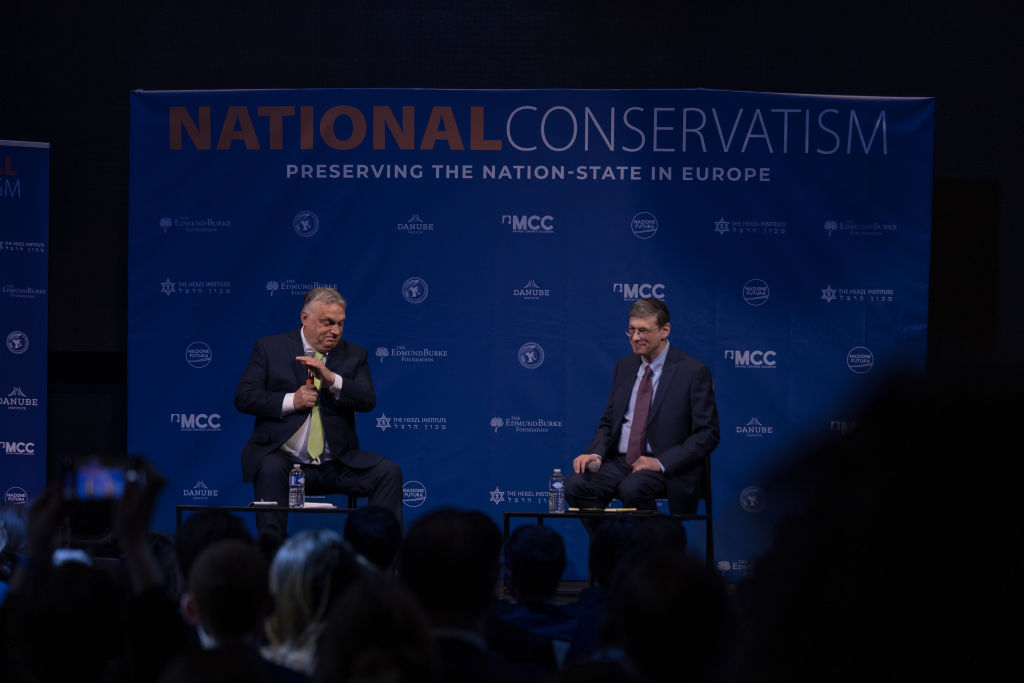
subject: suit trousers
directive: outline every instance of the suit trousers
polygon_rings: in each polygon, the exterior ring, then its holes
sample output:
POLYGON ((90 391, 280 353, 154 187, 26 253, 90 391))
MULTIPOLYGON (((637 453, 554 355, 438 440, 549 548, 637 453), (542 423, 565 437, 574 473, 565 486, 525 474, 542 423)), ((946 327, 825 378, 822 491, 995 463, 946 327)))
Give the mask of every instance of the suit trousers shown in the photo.
MULTIPOLYGON (((369 504, 385 507, 402 523, 402 473, 398 465, 384 458, 370 468, 351 468, 336 459, 325 461, 319 465, 302 464, 306 479, 306 494, 321 495, 339 493, 367 497, 369 504)), ((253 482, 255 500, 277 501, 280 505, 288 505, 288 475, 296 461, 283 451, 275 450, 263 457, 253 482)), ((260 533, 273 532, 283 537, 287 535, 287 513, 282 511, 256 512, 257 527, 260 533)))
POLYGON ((642 510, 657 510, 656 499, 666 497, 668 492, 668 478, 664 473, 647 471, 632 472, 624 454, 614 454, 603 459, 601 467, 595 472, 571 473, 566 480, 566 499, 571 506, 581 508, 605 508, 613 498, 621 498, 623 506, 642 510))

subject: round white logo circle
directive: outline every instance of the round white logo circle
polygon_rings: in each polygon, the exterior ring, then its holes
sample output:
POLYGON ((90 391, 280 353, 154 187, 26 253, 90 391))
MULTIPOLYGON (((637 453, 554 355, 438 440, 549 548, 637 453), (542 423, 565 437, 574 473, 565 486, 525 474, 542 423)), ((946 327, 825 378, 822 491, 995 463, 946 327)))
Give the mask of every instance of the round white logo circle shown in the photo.
POLYGON ((185 354, 186 361, 192 368, 203 368, 209 365, 212 361, 212 350, 210 346, 204 342, 200 341, 196 341, 187 346, 185 354))
POLYGON ((6 338, 6 344, 9 351, 14 354, 19 355, 25 353, 29 347, 29 340, 26 334, 16 330, 9 333, 6 338))
POLYGON ((742 508, 746 511, 752 513, 759 513, 765 508, 766 502, 764 492, 758 487, 752 486, 744 489, 741 493, 739 499, 742 508))
POLYGON ((847 366, 850 371, 859 374, 864 374, 868 372, 873 368, 875 360, 871 350, 862 346, 858 346, 853 348, 848 352, 846 360, 847 366))
POLYGON ((649 239, 655 235, 659 226, 657 218, 650 212, 643 211, 638 213, 632 218, 631 225, 632 234, 640 239, 649 239))
POLYGON ((317 233, 319 226, 319 220, 316 214, 311 211, 304 210, 297 213, 293 220, 292 226, 297 235, 304 237, 311 237, 317 233))
POLYGON ((5 503, 24 504, 28 502, 28 496, 26 490, 21 487, 13 486, 6 490, 4 500, 5 503))
POLYGON ((402 294, 406 301, 413 304, 417 304, 421 303, 427 299, 429 292, 428 284, 422 278, 416 277, 411 277, 404 282, 402 288, 402 294))
POLYGON ((517 357, 521 365, 528 369, 535 369, 539 367, 543 364, 545 356, 543 348, 539 344, 532 342, 528 342, 520 347, 517 353, 517 357))
POLYGON ((752 306, 757 307, 761 306, 767 302, 769 297, 769 287, 765 281, 758 279, 750 279, 744 285, 742 291, 742 295, 745 302, 752 306))
POLYGON ((426 487, 419 481, 411 480, 403 484, 403 505, 414 508, 422 506, 426 502, 427 496, 426 487))

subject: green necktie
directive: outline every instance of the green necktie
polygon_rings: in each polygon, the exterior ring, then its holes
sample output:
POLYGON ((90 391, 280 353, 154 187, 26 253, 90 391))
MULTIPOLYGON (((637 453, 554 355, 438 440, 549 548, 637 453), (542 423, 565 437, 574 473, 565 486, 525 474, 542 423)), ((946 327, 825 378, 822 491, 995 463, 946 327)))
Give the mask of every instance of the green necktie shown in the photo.
MULTIPOLYGON (((319 403, 312 408, 310 430, 307 445, 307 451, 313 463, 317 465, 324 450, 324 438, 323 429, 319 407, 319 403)), ((321 380, 317 377, 314 381, 314 385, 319 393, 321 385, 321 380)), ((324 355, 319 352, 315 352, 315 358, 323 361, 324 355)))

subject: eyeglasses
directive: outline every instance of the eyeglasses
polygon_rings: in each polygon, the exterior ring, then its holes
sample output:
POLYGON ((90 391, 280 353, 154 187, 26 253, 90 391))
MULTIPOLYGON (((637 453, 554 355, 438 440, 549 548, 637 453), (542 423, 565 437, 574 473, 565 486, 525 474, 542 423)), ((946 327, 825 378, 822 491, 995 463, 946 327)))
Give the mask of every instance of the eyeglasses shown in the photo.
POLYGON ((630 338, 637 334, 644 337, 656 332, 661 329, 660 327, 652 329, 642 328, 636 328, 630 327, 625 330, 625 334, 630 338))

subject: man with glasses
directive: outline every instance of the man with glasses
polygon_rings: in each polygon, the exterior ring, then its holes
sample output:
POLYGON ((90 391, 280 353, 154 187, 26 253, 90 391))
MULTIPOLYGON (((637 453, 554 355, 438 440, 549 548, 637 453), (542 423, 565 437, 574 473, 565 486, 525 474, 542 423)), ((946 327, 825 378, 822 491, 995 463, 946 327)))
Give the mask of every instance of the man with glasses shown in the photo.
MULTIPOLYGON (((254 484, 254 499, 287 505, 289 472, 297 462, 305 473, 308 494, 344 493, 369 497, 369 503, 384 506, 402 520, 402 477, 400 467, 378 454, 359 449, 355 413, 372 411, 377 401, 370 374, 366 349, 341 339, 346 316, 346 300, 333 288, 316 287, 304 297, 298 329, 258 340, 236 390, 235 405, 239 411, 255 416, 254 432, 242 451, 243 480, 254 484)), ((286 536, 287 512, 256 513, 258 530, 286 536)))
POLYGON ((669 344, 670 323, 668 307, 656 298, 637 300, 630 310, 627 334, 634 353, 616 363, 608 402, 588 450, 574 459, 573 470, 566 482, 566 498, 571 506, 583 509, 604 508, 615 497, 621 498, 624 507, 656 511, 656 499, 668 497, 671 512, 675 514, 695 513, 702 494, 704 459, 719 443, 719 427, 711 373, 703 363, 669 344))

